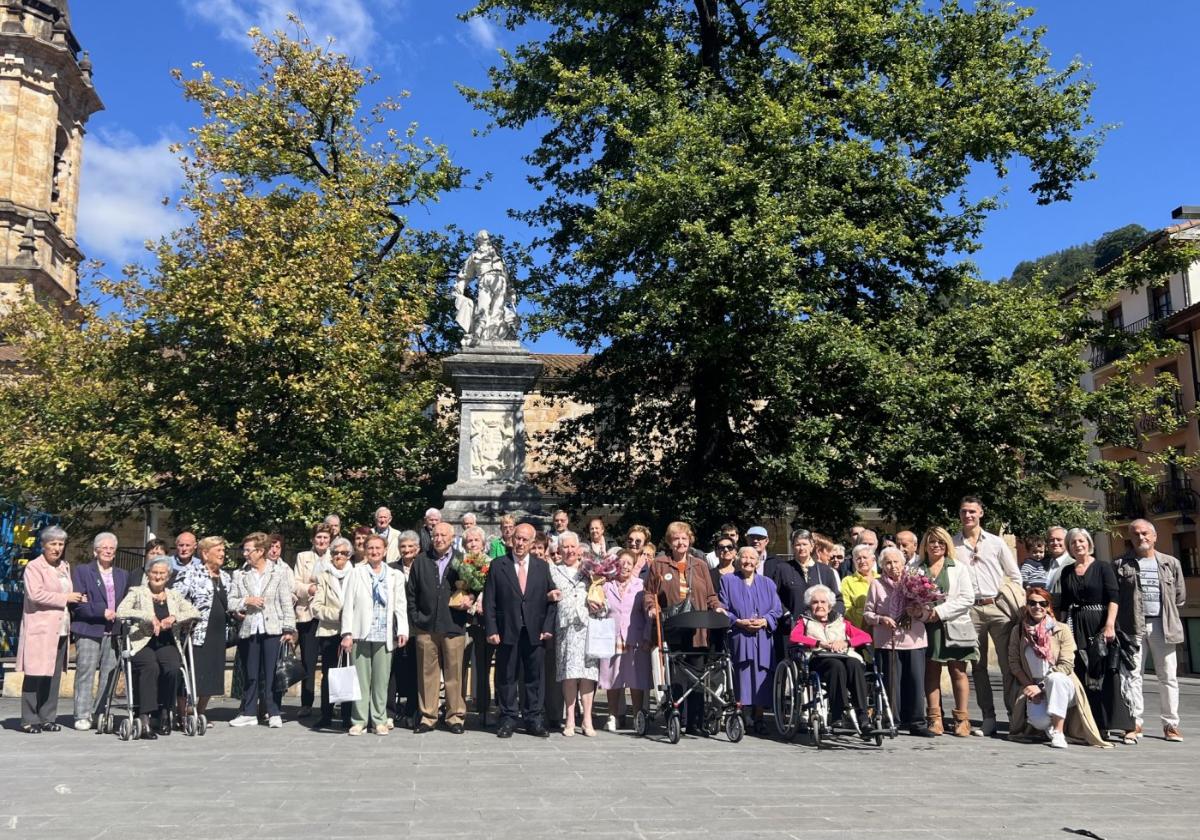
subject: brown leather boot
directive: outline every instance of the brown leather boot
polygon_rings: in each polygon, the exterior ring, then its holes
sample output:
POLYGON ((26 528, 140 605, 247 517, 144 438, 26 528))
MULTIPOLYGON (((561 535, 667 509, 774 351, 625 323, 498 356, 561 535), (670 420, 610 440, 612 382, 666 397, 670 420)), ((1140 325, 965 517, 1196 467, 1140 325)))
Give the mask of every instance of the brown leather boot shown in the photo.
POLYGON ((927 715, 926 719, 929 733, 936 736, 944 735, 944 726, 941 707, 927 706, 927 715))
POLYGON ((953 735, 957 737, 969 737, 971 733, 971 725, 968 711, 964 710, 955 709, 953 713, 955 722, 953 731, 953 735))

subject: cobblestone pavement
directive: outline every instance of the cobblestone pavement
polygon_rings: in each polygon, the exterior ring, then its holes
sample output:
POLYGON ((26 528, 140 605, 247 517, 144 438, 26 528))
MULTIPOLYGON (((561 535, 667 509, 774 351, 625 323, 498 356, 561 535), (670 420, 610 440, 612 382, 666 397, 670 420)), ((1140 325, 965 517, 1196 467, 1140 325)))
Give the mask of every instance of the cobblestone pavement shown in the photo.
MULTIPOLYGON (((1200 682, 1188 680, 1182 688, 1184 744, 1165 743, 1153 717, 1145 742, 1106 750, 1074 746, 1064 752, 988 738, 898 738, 880 748, 850 742, 820 752, 804 743, 749 736, 740 744, 687 738, 672 747, 655 730, 647 740, 624 733, 540 740, 518 733, 509 741, 476 729, 458 737, 441 730, 420 736, 398 729, 385 738, 310 731, 287 714, 283 730, 229 728, 230 702, 214 709, 218 724, 202 739, 173 735, 153 742, 121 743, 117 738, 67 730, 30 737, 16 731, 17 699, 0 699, 0 752, 6 772, 0 794, 0 837, 64 840, 79 838, 288 838, 556 837, 585 830, 588 840, 610 837, 831 838, 1022 838, 1027 837, 1180 838, 1200 836, 1200 799, 1195 794, 1200 755, 1200 682)), ((1148 690, 1147 711, 1157 710, 1157 698, 1148 690)))

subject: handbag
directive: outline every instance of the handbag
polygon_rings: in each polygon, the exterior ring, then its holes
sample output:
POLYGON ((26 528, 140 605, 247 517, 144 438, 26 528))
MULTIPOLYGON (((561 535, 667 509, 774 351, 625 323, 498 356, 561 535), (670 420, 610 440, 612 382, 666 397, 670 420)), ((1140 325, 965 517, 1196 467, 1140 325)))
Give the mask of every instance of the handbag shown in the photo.
POLYGON ((276 693, 285 693, 290 686, 303 679, 306 674, 306 669, 302 661, 298 656, 295 645, 289 642, 281 647, 280 655, 276 665, 273 688, 276 693))
POLYGON ((240 640, 240 632, 242 621, 231 613, 226 613, 225 636, 225 646, 228 648, 236 646, 240 640))
POLYGON ((587 628, 587 634, 585 656, 589 658, 600 659, 608 659, 616 655, 616 623, 614 618, 589 618, 587 628))
POLYGON ((359 702, 362 698, 362 693, 356 669, 350 662, 349 652, 340 651, 338 661, 338 666, 328 670, 327 678, 329 686, 328 690, 330 703, 359 702), (344 659, 346 665, 341 664, 344 659))
POLYGON ((673 605, 666 606, 662 612, 663 619, 669 619, 682 614, 693 611, 693 606, 691 600, 691 596, 693 577, 690 567, 686 576, 686 583, 688 590, 688 595, 679 602, 673 605))

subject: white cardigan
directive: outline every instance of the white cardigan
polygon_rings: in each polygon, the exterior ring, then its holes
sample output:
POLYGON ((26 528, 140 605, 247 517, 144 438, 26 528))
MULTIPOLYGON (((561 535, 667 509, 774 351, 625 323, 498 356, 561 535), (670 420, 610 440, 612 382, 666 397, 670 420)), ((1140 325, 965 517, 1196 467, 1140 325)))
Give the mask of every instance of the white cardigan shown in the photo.
POLYGON ((949 580, 949 589, 946 600, 934 607, 934 611, 943 623, 946 645, 958 647, 975 647, 977 643, 977 635, 970 613, 975 601, 974 588, 969 571, 966 566, 956 561, 954 565, 947 565, 946 569, 949 580))
MULTIPOLYGON (((341 632, 343 636, 349 634, 354 640, 364 640, 370 631, 373 615, 373 602, 370 565, 365 562, 353 568, 347 576, 344 587, 341 620, 341 632)), ((403 573, 383 564, 388 595, 388 629, 386 641, 386 650, 394 650, 396 636, 408 636, 406 581, 403 573)))

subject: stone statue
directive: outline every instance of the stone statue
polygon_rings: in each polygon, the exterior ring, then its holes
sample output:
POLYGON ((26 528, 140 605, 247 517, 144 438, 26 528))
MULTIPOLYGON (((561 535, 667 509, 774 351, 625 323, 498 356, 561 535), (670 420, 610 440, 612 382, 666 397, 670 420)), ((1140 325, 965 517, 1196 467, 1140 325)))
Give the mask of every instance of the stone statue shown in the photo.
POLYGON ((480 344, 516 340, 519 321, 516 309, 515 290, 499 253, 486 230, 482 230, 475 236, 475 248, 458 273, 453 292, 456 322, 464 329, 464 346, 476 346, 480 344), (476 280, 476 295, 474 300, 466 293, 471 280, 476 280))

